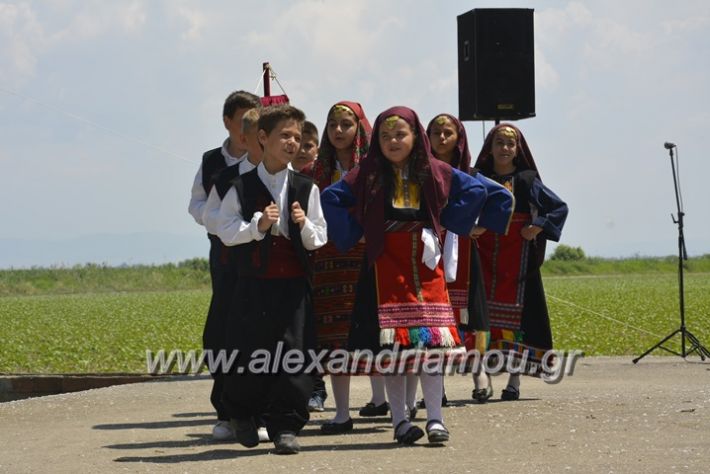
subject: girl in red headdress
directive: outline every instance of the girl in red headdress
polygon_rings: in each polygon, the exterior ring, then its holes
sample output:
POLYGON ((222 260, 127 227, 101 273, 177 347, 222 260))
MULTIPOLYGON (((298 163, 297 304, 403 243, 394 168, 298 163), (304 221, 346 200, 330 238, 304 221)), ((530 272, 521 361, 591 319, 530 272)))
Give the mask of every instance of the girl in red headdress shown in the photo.
MULTIPOLYGON (((370 350, 383 363, 365 369, 387 373, 385 381, 396 439, 399 443, 412 444, 425 433, 408 420, 405 414, 405 381, 401 370, 408 362, 421 364, 421 381, 427 408, 427 432, 430 443, 440 443, 450 439, 441 417, 442 364, 464 352, 446 287, 441 250, 443 228, 462 235, 469 235, 488 195, 479 181, 432 157, 426 133, 415 112, 407 107, 393 107, 380 114, 375 122, 370 150, 358 167, 323 192, 322 200, 329 227, 329 238, 342 250, 349 249, 364 236, 366 247, 366 262, 358 282, 349 338, 349 347, 357 361, 362 362, 356 355, 370 350)), ((478 224, 499 231, 494 222, 487 226, 485 216, 481 216, 478 224)))
POLYGON ((520 362, 519 372, 510 374, 507 386, 502 393, 502 400, 517 400, 519 396, 520 373, 536 376, 541 375, 543 368, 541 364, 544 353, 552 348, 552 337, 540 270, 544 255, 546 240, 558 241, 568 213, 567 205, 542 183, 530 150, 520 130, 513 125, 504 123, 493 128, 487 136, 475 165, 484 175, 498 182, 510 190, 516 198, 514 215, 507 236, 485 233, 478 238, 491 328, 490 349, 503 351, 520 362))
MULTIPOLYGON (((333 243, 328 243, 315 253, 313 292, 318 348, 332 350, 346 347, 357 281, 364 258, 364 244, 358 244, 345 253, 338 251, 333 243)), ((369 147, 371 126, 361 105, 355 102, 341 101, 332 106, 328 114, 317 159, 303 169, 303 173, 312 176, 320 189, 324 189, 340 179, 357 166, 369 147)), ((336 410, 334 419, 322 425, 320 430, 325 434, 336 434, 353 430, 353 423, 349 413, 349 397, 350 375, 330 375, 336 410)), ((360 411, 367 415, 387 415, 388 409, 382 377, 371 377, 373 394, 371 402, 360 411)), ((323 403, 327 395, 321 375, 317 380, 309 405, 310 411, 323 411, 323 403)))
MULTIPOLYGON (((446 238, 457 242, 456 279, 447 283, 450 296, 459 327, 463 331, 466 350, 478 350, 482 356, 487 348, 489 333, 489 319, 478 247, 475 240, 464 238, 458 238, 454 233, 447 233, 446 238)), ((500 209, 500 219, 507 219, 506 229, 512 216, 514 202, 512 194, 504 187, 485 177, 475 169, 471 170, 471 160, 465 128, 457 118, 449 114, 439 114, 430 121, 426 130, 432 146, 432 152, 435 157, 468 174, 477 179, 486 187, 488 194, 485 207, 500 209)), ((480 403, 484 403, 493 395, 487 374, 482 370, 474 374, 474 389, 471 397, 480 403)), ((482 233, 485 229, 481 227, 474 230, 474 234, 482 233)))

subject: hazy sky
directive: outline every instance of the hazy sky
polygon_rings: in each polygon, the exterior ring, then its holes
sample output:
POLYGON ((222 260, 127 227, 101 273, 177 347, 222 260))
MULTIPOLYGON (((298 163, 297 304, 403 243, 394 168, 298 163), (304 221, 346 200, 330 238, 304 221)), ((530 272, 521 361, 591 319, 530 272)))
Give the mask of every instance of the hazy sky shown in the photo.
MULTIPOLYGON (((710 159, 702 149, 710 124, 710 1, 584 1, 505 2, 359 1, 84 1, 0 2, 0 239, 61 240, 89 235, 164 232, 178 236, 195 235, 194 255, 206 255, 207 242, 187 211, 191 184, 203 151, 220 145, 225 136, 220 117, 225 95, 236 89, 256 90, 263 61, 270 61, 293 104, 300 107, 321 130, 330 104, 342 99, 360 101, 371 120, 389 105, 410 105, 425 122, 439 112, 458 113, 456 16, 476 7, 516 7, 535 8, 536 118, 517 122, 525 134, 546 183, 568 202, 571 212, 561 241, 600 256, 663 255, 675 253, 676 229, 669 216, 675 209, 670 162, 662 143, 672 141, 679 145, 689 254, 710 253, 710 216, 707 193, 710 159)), ((482 143, 482 123, 467 122, 471 150, 475 156, 482 143)))

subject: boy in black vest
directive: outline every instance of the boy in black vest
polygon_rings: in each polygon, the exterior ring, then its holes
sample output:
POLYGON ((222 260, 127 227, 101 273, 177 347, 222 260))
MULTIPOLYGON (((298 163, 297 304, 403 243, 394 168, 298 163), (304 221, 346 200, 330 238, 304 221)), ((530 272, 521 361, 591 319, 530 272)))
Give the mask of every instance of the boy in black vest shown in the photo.
POLYGON ((252 447, 259 443, 254 418, 263 414, 269 434, 274 441, 277 454, 293 454, 300 450, 296 435, 309 419, 307 404, 313 385, 313 377, 304 373, 307 350, 314 347, 315 333, 311 297, 309 252, 323 246, 327 240, 327 230, 320 203, 319 190, 310 178, 292 170, 289 165, 299 152, 305 114, 291 105, 279 105, 263 109, 259 121, 259 141, 264 148, 263 161, 252 171, 236 178, 222 202, 219 215, 218 234, 225 245, 234 246, 238 261, 238 275, 227 330, 229 347, 239 349, 238 364, 225 380, 223 402, 233 421, 237 439, 243 446, 252 447), (299 370, 288 370, 285 364, 279 364, 278 354, 285 354, 290 350, 300 351, 304 360, 299 370), (265 353, 270 364, 255 364, 265 353))
MULTIPOLYGON (((223 108, 223 123, 229 135, 221 147, 205 152, 194 181, 188 210, 198 224, 205 225, 203 218, 206 203, 213 184, 213 177, 223 169, 236 165, 245 153, 241 128, 242 117, 246 111, 260 106, 259 96, 243 91, 232 92, 226 99, 223 108)), ((221 347, 224 330, 219 323, 220 318, 215 316, 216 304, 220 298, 220 292, 224 287, 223 281, 228 270, 225 249, 218 237, 208 230, 208 237, 210 241, 209 260, 213 294, 203 335, 204 348, 221 347)), ((224 376, 218 371, 212 374, 214 381, 211 397, 211 401, 217 413, 218 420, 213 429, 213 439, 224 440, 233 437, 234 433, 220 400, 224 376)))
MULTIPOLYGON (((213 177, 211 190, 203 210, 203 223, 210 235, 216 235, 219 211, 222 200, 232 185, 232 181, 239 175, 253 170, 261 161, 262 149, 257 137, 260 108, 254 108, 244 112, 241 121, 241 144, 246 152, 236 165, 224 168, 213 177)), ((229 315, 231 300, 237 276, 237 263, 231 248, 223 245, 220 240, 221 251, 219 257, 220 277, 213 295, 203 335, 203 347, 216 355, 219 351, 228 350, 226 343, 226 322, 229 315)), ((228 369, 225 365, 210 369, 215 382, 210 396, 212 403, 215 407, 221 407, 221 399, 223 387, 223 379, 228 369)), ((232 426, 228 419, 220 418, 218 424, 213 430, 213 438, 217 440, 233 439, 235 434, 232 426)), ((265 425, 260 421, 258 430, 260 441, 269 441, 265 425)))

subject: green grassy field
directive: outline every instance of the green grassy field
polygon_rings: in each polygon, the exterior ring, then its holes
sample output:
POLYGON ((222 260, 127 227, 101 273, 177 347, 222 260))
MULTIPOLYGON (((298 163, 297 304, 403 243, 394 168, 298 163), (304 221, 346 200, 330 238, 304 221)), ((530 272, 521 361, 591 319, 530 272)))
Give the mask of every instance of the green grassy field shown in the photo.
MULTIPOLYGON (((0 272, 0 316, 0 373, 51 373, 146 372, 145 350, 200 349, 204 319, 209 301, 209 277, 197 262, 193 267, 170 266, 166 273, 153 267, 137 269, 109 269, 95 266, 87 270, 89 283, 83 286, 76 277, 77 269, 51 270, 27 270, 34 279, 18 277, 17 270, 0 272), (117 271, 119 278, 112 280, 106 275, 117 271), (64 270, 69 275, 47 276, 64 270), (36 282, 45 282, 44 291, 36 282), (115 291, 122 288, 131 291, 115 291)), ((582 350, 588 355, 637 355, 679 326, 677 278, 671 261, 670 268, 605 275, 577 275, 572 271, 561 272, 565 277, 547 270, 545 280, 556 348, 582 350)), ((688 327, 706 346, 710 345, 710 273, 699 271, 705 268, 704 260, 686 275, 686 310, 688 327)), ((677 337, 668 347, 679 348, 677 337)))

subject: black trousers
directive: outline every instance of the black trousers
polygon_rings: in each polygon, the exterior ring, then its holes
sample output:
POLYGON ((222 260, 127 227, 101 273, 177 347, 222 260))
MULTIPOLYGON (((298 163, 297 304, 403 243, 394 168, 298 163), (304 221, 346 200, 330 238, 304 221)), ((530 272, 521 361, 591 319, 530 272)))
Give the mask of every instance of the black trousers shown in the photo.
MULTIPOLYGON (((223 244, 215 237, 210 237, 210 247, 209 262, 212 287, 212 295, 203 333, 203 348, 216 353, 227 348, 226 341, 226 322, 229 315, 229 310, 236 281, 236 274, 233 262, 227 258, 227 254, 223 248, 223 244)), ((220 368, 210 374, 214 380, 210 396, 210 400, 217 413, 218 420, 228 420, 229 418, 222 403, 222 393, 226 374, 220 368)))
POLYGON ((306 351, 315 347, 315 332, 310 285, 305 278, 264 279, 250 278, 238 278, 227 325, 228 347, 239 350, 238 363, 225 379, 222 401, 229 416, 236 419, 245 419, 263 416, 267 429, 272 437, 283 431, 299 432, 309 419, 307 404, 313 389, 313 376, 303 372, 307 363, 306 351), (289 350, 301 351, 304 355, 304 363, 299 371, 284 370, 283 366, 275 368, 277 353, 286 354, 289 350), (257 357, 261 361, 269 357, 268 364, 251 365, 257 357))

